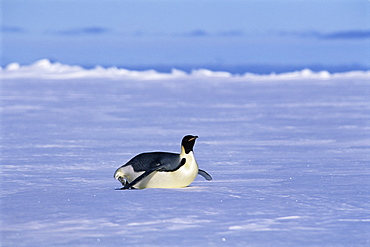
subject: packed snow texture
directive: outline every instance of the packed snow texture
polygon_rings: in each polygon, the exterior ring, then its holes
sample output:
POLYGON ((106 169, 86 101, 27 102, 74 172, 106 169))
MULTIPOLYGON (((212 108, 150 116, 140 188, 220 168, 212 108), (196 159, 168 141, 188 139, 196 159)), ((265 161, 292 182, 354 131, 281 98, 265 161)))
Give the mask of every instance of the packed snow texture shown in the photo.
POLYGON ((226 72, 196 71, 189 74, 176 70, 168 74, 149 71, 144 72, 110 68, 97 68, 90 70, 42 60, 30 66, 12 64, 1 70, 1 134, 2 138, 1 159, 1 246, 370 246, 370 77, 368 72, 353 72, 341 74, 317 73, 308 70, 280 75, 232 75, 226 72), (199 135, 194 150, 199 166, 214 176, 211 182, 199 176, 189 187, 177 189, 116 190, 121 184, 113 178, 114 170, 137 154, 148 151, 179 152, 182 137, 188 134, 199 135))

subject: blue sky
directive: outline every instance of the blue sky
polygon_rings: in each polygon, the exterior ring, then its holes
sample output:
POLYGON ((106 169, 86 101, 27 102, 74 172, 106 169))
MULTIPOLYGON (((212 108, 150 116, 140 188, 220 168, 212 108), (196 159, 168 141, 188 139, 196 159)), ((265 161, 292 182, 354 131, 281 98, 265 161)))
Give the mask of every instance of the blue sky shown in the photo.
POLYGON ((349 66, 370 67, 370 0, 245 0, 113 0, 2 0, 2 7, 2 66, 14 62, 29 64, 39 59, 46 58, 64 63, 88 66, 139 66, 164 65, 168 66, 187 65, 200 66, 204 65, 227 66, 245 65, 300 66, 349 66))

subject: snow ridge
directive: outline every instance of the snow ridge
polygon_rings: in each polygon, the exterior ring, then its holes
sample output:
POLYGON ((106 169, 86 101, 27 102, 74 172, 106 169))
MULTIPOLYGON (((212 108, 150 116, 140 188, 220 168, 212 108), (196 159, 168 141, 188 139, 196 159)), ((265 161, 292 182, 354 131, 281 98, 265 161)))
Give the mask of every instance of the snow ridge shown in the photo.
POLYGON ((355 71, 340 73, 330 73, 326 71, 315 72, 309 69, 304 70, 278 74, 272 73, 268 75, 262 75, 250 73, 246 73, 241 75, 220 71, 213 71, 205 69, 200 69, 194 70, 189 73, 176 69, 172 69, 171 73, 163 73, 152 70, 141 71, 129 70, 115 67, 105 68, 98 66, 92 69, 85 69, 80 66, 63 64, 58 62, 53 63, 47 59, 42 59, 32 64, 22 66, 17 63, 11 63, 4 68, 0 67, 0 78, 7 79, 29 78, 46 79, 68 79, 91 78, 129 79, 134 80, 162 80, 185 79, 200 79, 204 78, 237 79, 262 80, 286 80, 309 79, 319 79, 323 80, 337 78, 355 78, 370 79, 370 70, 366 71, 355 71))

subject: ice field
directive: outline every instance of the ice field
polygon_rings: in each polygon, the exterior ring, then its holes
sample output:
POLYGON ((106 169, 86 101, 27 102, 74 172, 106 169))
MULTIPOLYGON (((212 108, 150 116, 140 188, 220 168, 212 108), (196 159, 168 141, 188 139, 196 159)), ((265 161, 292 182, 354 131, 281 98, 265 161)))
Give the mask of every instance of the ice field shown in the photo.
POLYGON ((132 71, 114 68, 85 69, 42 60, 32 65, 24 66, 13 64, 1 69, 1 239, 0 246, 370 246, 370 73, 361 71, 336 74, 306 70, 284 74, 258 75, 253 74, 235 75, 225 72, 198 70, 190 73, 174 70, 170 73, 158 73, 154 71, 132 71), (116 190, 121 184, 113 178, 114 171, 138 153, 150 151, 179 152, 182 137, 188 134, 199 135, 194 150, 199 166, 213 176, 213 181, 207 181, 199 175, 189 187, 177 189, 116 190))

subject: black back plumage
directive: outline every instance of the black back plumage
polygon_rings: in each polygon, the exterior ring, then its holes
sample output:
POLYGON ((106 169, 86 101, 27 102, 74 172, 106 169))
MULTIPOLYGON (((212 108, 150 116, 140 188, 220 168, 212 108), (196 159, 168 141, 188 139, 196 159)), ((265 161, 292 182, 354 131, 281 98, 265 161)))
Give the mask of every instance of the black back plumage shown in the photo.
POLYGON ((122 167, 131 165, 133 168, 135 172, 137 172, 146 171, 154 168, 159 166, 163 166, 162 168, 157 171, 175 171, 180 168, 184 163, 185 165, 185 159, 184 157, 181 161, 179 154, 162 152, 150 152, 148 153, 143 153, 136 156, 126 163, 126 164, 122 167))

